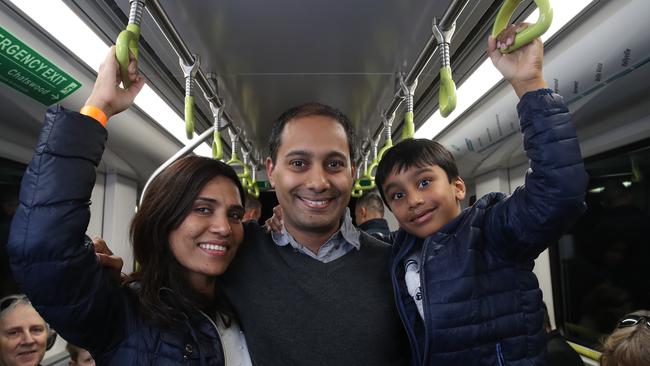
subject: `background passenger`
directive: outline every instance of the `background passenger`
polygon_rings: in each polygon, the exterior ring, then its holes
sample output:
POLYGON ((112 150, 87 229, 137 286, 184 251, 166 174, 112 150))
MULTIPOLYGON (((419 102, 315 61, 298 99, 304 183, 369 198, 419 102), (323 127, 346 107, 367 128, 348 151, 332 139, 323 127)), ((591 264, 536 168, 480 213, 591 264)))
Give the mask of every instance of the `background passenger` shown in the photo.
POLYGON ((86 350, 82 348, 76 346, 70 343, 67 343, 66 348, 70 356, 69 366, 95 366, 95 362, 91 354, 86 350))
POLYGON ((603 340, 602 349, 602 355, 600 360, 601 366, 633 366, 650 365, 650 311, 646 310, 640 310, 625 316, 620 320, 616 329, 608 336, 603 340))
POLYGON ((252 195, 247 193, 245 199, 245 211, 244 216, 242 221, 245 222, 251 221, 258 222, 261 216, 262 212, 262 207, 261 202, 257 198, 252 195))
POLYGON ((551 366, 585 366, 579 355, 570 345, 562 335, 559 329, 553 329, 551 325, 549 316, 546 305, 543 303, 545 322, 545 329, 548 335, 548 341, 546 349, 547 353, 546 365, 551 366))
POLYGON ((139 269, 132 274, 128 286, 119 286, 110 271, 101 268, 90 238, 84 236, 89 220, 89 203, 96 176, 95 170, 102 156, 107 137, 105 125, 107 118, 128 108, 144 84, 144 79, 136 74, 135 61, 129 65, 131 87, 123 90, 119 85, 119 69, 112 46, 101 67, 92 92, 83 110, 92 117, 57 107, 49 107, 34 156, 22 181, 20 205, 12 223, 8 251, 16 279, 42 315, 57 328, 65 339, 88 350, 99 364, 121 365, 150 364, 181 364, 224 365, 226 357, 235 364, 250 365, 245 343, 217 286, 217 277, 227 269, 244 237, 242 224, 244 191, 234 170, 221 161, 192 156, 176 161, 153 179, 132 222, 130 232, 139 269), (42 284, 47 275, 47 287, 42 284))
POLYGON ((0 366, 34 366, 39 365, 45 354, 48 335, 48 327, 46 323, 33 307, 28 299, 25 295, 11 295, 0 299, 0 366))
POLYGON ((365 194, 356 201, 355 206, 355 221, 358 228, 363 231, 385 242, 390 243, 390 232, 387 221, 384 218, 384 205, 379 195, 373 192, 370 192, 365 194))

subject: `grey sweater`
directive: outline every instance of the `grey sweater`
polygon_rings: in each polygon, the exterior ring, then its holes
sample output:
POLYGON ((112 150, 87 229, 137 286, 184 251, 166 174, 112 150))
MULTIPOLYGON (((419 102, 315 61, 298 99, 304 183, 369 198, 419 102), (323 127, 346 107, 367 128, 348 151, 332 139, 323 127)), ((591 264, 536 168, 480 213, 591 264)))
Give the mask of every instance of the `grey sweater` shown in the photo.
POLYGON ((407 365, 409 361, 409 350, 405 334, 396 310, 387 266, 391 247, 364 233, 360 236, 361 247, 332 262, 323 263, 297 252, 290 246, 277 246, 266 232, 256 224, 246 224, 245 229, 245 240, 223 279, 222 288, 239 316, 254 364, 258 366, 273 365, 356 365, 407 365))

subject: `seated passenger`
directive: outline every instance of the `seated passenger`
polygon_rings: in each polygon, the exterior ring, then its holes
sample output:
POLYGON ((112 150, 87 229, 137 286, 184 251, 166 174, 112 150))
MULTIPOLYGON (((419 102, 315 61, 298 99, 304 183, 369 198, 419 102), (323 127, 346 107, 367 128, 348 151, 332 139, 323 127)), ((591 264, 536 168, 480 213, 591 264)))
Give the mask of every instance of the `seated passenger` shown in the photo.
POLYGON ((546 366, 585 366, 578 353, 574 350, 561 333, 559 329, 553 329, 551 325, 546 305, 547 304, 543 303, 545 325, 545 329, 548 335, 546 366))
POLYGON ((650 365, 650 311, 644 310, 639 310, 623 317, 620 321, 616 329, 607 337, 603 340, 602 349, 602 353, 600 361, 601 366, 631 366, 650 365))
POLYGON ((524 146, 531 165, 524 184, 509 197, 501 193, 489 193, 463 212, 459 202, 464 199, 466 190, 453 157, 440 143, 424 139, 410 139, 398 143, 383 156, 378 167, 375 180, 384 201, 395 216, 401 227, 395 237, 391 273, 399 312, 409 336, 413 356, 420 365, 543 365, 547 337, 543 324, 542 293, 532 270, 536 256, 568 230, 585 209, 584 197, 587 180, 576 134, 567 108, 562 98, 546 87, 542 72, 543 47, 539 38, 508 55, 498 50, 513 43, 515 28, 511 26, 496 39, 489 37, 488 53, 493 63, 511 85, 520 99, 518 109, 524 146))
POLYGON ((39 365, 43 358, 46 351, 46 346, 48 335, 48 327, 46 323, 33 307, 28 299, 25 295, 12 295, 0 299, 0 366, 34 366, 39 365))
POLYGON ((358 228, 375 237, 385 242, 390 242, 390 232, 387 221, 384 218, 384 206, 380 197, 376 193, 370 192, 365 194, 356 201, 355 208, 355 222, 358 228))
POLYGON ((178 365, 183 364, 224 365, 226 359, 236 364, 249 365, 250 361, 243 338, 217 285, 217 279, 228 267, 244 237, 242 224, 244 192, 236 173, 224 162, 195 156, 180 159, 165 169, 152 181, 132 222, 130 230, 135 257, 140 267, 131 277, 128 285, 121 286, 115 282, 110 272, 101 268, 90 239, 84 235, 89 221, 89 203, 96 176, 95 170, 101 159, 107 137, 105 119, 128 108, 144 84, 144 79, 136 74, 135 61, 129 65, 131 88, 121 89, 118 78, 119 70, 113 46, 100 69, 97 79, 83 114, 69 111, 57 106, 48 109, 34 156, 22 180, 20 203, 12 223, 8 251, 15 277, 36 308, 65 339, 90 351, 97 363, 109 365, 178 365))
POLYGON ((92 356, 88 351, 82 348, 76 346, 70 343, 67 343, 66 348, 70 356, 69 366, 95 366, 95 362, 92 356))

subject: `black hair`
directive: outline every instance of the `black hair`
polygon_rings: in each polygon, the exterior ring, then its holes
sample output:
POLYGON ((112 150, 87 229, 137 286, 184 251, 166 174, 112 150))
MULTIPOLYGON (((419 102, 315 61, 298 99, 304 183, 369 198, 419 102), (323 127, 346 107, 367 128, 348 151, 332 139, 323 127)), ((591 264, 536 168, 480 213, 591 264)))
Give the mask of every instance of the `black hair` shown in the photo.
POLYGON ((178 160, 164 170, 153 179, 131 224, 130 232, 135 258, 140 268, 130 276, 127 282, 138 282, 139 288, 137 294, 142 315, 156 324, 170 325, 183 320, 183 312, 190 312, 196 308, 216 310, 223 314, 232 316, 232 309, 218 291, 215 299, 211 301, 194 290, 184 275, 187 271, 174 256, 169 246, 169 236, 172 231, 179 227, 190 212, 194 201, 204 186, 216 177, 224 177, 230 180, 237 188, 241 202, 244 203, 244 190, 238 177, 233 168, 218 160, 195 156, 189 156, 178 160), (170 289, 174 294, 168 298, 173 305, 161 301, 161 289, 170 289))
POLYGON ((370 192, 365 194, 361 197, 355 203, 356 207, 364 207, 369 210, 375 212, 379 214, 383 217, 384 213, 384 205, 379 195, 373 192, 370 192))
POLYGON ((291 108, 280 115, 274 123, 269 139, 269 155, 275 165, 278 149, 281 144, 281 136, 285 126, 290 120, 297 118, 311 116, 320 116, 329 117, 341 124, 345 131, 347 139, 350 156, 350 160, 354 162, 355 156, 355 134, 351 123, 348 117, 341 111, 333 107, 319 103, 311 102, 291 108))
POLYGON ((380 195, 386 204, 390 209, 383 190, 383 186, 390 174, 400 173, 412 167, 421 167, 437 165, 446 173, 450 183, 459 176, 458 168, 456 164, 455 160, 449 150, 439 143, 428 139, 408 139, 402 141, 395 145, 385 153, 378 165, 375 178, 375 182, 380 195))

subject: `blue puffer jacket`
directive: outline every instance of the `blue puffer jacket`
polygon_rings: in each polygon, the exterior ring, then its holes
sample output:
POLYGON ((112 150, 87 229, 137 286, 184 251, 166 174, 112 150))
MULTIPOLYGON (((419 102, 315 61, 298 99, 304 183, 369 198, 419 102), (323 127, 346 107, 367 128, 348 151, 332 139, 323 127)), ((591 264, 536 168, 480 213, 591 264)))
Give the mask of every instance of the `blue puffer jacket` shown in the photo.
POLYGON ((407 328, 416 365, 438 366, 500 365, 543 365, 546 336, 543 326, 542 294, 533 271, 534 259, 569 228, 586 208, 584 201, 587 179, 575 131, 568 112, 561 97, 544 89, 524 95, 518 106, 525 148, 532 168, 526 175, 525 186, 518 188, 509 198, 499 192, 486 195, 430 237, 422 241, 400 230, 396 237, 391 271, 399 312, 407 328), (405 285, 404 258, 414 250, 421 250, 420 263, 424 263, 420 275, 424 312, 424 323, 405 285))
POLYGON ((101 158, 107 136, 106 130, 93 119, 58 107, 53 107, 48 110, 35 153, 23 178, 20 195, 20 204, 12 223, 8 249, 15 277, 42 317, 67 340, 89 350, 100 365, 224 365, 224 359, 218 330, 211 320, 199 311, 193 314, 185 314, 185 323, 175 329, 163 329, 146 323, 137 312, 137 299, 131 289, 117 285, 97 262, 92 243, 85 235, 90 216, 89 203, 96 175, 95 169, 101 158))

